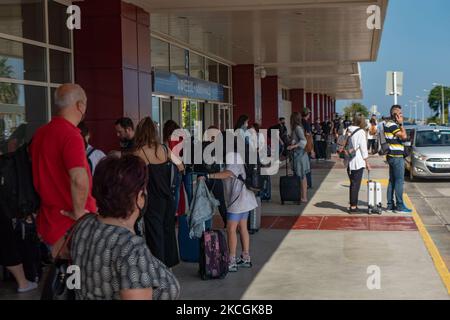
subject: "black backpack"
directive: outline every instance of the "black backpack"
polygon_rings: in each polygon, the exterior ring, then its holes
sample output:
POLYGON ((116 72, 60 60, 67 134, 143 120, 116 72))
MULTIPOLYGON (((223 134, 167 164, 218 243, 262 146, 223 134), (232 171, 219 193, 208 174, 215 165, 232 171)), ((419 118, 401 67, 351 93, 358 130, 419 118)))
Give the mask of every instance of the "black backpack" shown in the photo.
POLYGON ((32 167, 28 151, 29 144, 25 144, 15 151, 16 152, 0 156, 0 210, 7 218, 23 218, 37 212, 40 204, 40 199, 34 188, 32 173, 32 167))

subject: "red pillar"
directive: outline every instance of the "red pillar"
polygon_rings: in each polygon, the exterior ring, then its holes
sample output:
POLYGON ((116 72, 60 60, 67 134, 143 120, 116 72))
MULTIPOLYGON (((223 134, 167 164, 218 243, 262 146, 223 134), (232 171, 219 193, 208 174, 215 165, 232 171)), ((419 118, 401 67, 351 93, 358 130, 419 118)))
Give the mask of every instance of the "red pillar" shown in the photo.
POLYGON ((313 94, 313 101, 314 115, 314 119, 313 121, 315 122, 317 118, 320 122, 320 114, 319 99, 319 95, 317 94, 313 94))
POLYGON ((262 102, 262 128, 267 129, 274 125, 278 123, 279 108, 278 91, 278 76, 269 76, 261 80, 262 102))
POLYGON ((83 13, 82 28, 74 32, 74 49, 75 81, 85 89, 88 99, 88 109, 86 121, 91 131, 93 145, 106 151, 118 148, 118 141, 114 129, 114 124, 117 119, 124 116, 130 117, 136 124, 141 119, 151 114, 151 85, 150 15, 136 6, 116 0, 91 0, 78 3, 83 13))
MULTIPOLYGON (((254 69, 254 65, 250 64, 246 65, 237 65, 232 67, 233 95, 233 101, 234 105, 233 112, 234 122, 242 115, 247 115, 250 119, 250 123, 254 123, 256 121, 260 121, 257 116, 258 111, 261 113, 256 105, 255 75, 254 69)), ((260 81, 257 78, 256 81, 260 81)))
POLYGON ((290 95, 292 106, 292 112, 298 112, 303 113, 305 107, 304 100, 304 90, 302 89, 291 89, 290 91, 290 95))

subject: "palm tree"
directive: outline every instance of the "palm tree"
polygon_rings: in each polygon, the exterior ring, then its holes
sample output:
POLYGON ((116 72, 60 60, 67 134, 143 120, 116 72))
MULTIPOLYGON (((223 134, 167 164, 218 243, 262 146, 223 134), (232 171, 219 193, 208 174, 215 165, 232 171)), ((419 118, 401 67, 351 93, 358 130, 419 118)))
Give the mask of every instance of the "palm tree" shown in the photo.
MULTIPOLYGON (((6 104, 18 104, 19 90, 17 84, 0 82, 0 102, 6 104)), ((11 78, 14 72, 12 66, 6 65, 8 58, 0 58, 0 78, 11 78)))

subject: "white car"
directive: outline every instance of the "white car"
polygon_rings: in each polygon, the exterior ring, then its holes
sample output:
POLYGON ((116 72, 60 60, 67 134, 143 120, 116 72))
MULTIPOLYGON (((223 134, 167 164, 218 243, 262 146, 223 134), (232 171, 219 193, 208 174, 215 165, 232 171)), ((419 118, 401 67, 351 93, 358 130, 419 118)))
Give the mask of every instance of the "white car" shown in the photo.
POLYGON ((417 178, 450 178, 450 128, 444 127, 437 127, 426 126, 422 127, 412 128, 409 135, 410 141, 405 143, 406 150, 408 155, 405 159, 405 167, 411 181, 417 178))

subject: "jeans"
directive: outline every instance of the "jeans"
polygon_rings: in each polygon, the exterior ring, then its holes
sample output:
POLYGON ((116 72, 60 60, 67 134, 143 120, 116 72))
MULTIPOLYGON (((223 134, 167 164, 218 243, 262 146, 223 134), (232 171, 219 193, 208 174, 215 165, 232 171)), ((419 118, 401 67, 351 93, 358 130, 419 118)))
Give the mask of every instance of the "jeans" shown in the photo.
POLYGON ((372 139, 368 140, 368 151, 371 152, 373 153, 371 154, 375 154, 376 152, 377 140, 375 139, 372 139))
POLYGON ((389 184, 387 194, 388 208, 396 208, 400 209, 404 208, 403 193, 404 183, 404 179, 405 167, 404 158, 402 157, 397 158, 388 156, 389 172, 389 184), (396 198, 396 205, 394 202, 394 191, 396 198))
POLYGON ((348 170, 348 175, 350 179, 351 183, 350 188, 350 206, 353 207, 357 207, 358 205, 358 200, 359 192, 361 187, 361 183, 365 168, 360 168, 362 169, 353 171, 349 169, 348 170))

